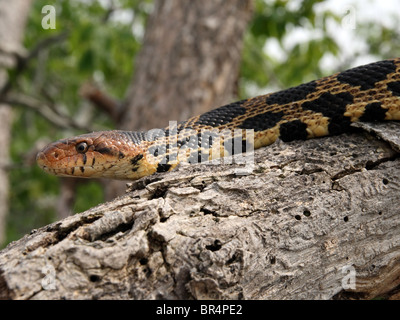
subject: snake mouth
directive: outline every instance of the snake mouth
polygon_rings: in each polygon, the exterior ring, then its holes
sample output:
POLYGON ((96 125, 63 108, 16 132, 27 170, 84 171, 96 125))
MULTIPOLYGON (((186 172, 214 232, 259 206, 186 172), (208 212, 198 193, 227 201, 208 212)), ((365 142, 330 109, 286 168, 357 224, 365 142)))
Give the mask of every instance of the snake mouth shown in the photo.
MULTIPOLYGON (((47 173, 55 175, 60 174, 65 175, 69 175, 65 172, 65 168, 64 170, 59 168, 54 168, 54 164, 47 156, 46 152, 45 151, 41 151, 37 154, 36 158, 36 162, 39 167, 47 173)), ((58 158, 58 155, 52 151, 51 156, 53 158, 58 158)))
POLYGON ((46 157, 45 153, 42 151, 41 151, 37 154, 36 158, 36 162, 38 166, 42 169, 46 171, 48 170, 48 159, 46 157))
POLYGON ((36 159, 37 165, 48 174, 65 177, 88 178, 96 178, 109 175, 114 176, 119 169, 115 166, 115 161, 101 161, 87 163, 79 161, 73 157, 63 155, 62 152, 55 150, 50 150, 46 149, 37 153, 36 159), (75 162, 75 165, 71 165, 71 162, 75 162))
POLYGON ((58 167, 60 167, 60 165, 64 159, 66 157, 62 154, 63 153, 56 150, 50 150, 50 151, 45 148, 37 154, 36 158, 36 162, 39 167, 43 169, 51 170, 51 168, 58 167))

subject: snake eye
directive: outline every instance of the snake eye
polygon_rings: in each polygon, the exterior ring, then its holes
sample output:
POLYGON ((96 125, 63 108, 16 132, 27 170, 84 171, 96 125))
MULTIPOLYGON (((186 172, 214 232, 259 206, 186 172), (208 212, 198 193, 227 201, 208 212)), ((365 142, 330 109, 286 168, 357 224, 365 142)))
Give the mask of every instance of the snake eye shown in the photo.
POLYGON ((86 152, 88 148, 88 144, 85 142, 81 142, 77 144, 76 147, 76 151, 79 153, 84 153, 86 152))

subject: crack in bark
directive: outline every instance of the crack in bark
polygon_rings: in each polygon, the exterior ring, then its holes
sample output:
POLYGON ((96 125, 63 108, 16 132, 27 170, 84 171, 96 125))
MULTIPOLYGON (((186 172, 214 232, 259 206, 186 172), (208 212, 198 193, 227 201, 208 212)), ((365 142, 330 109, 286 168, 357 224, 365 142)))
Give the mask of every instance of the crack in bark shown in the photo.
POLYGON ((103 214, 96 214, 98 215, 86 216, 82 216, 81 219, 68 226, 64 228, 61 223, 57 223, 53 226, 50 226, 47 231, 56 233, 57 244, 57 242, 61 242, 64 239, 70 234, 82 226, 86 224, 90 224, 103 217, 103 214))
POLYGON ((348 175, 350 175, 358 172, 362 172, 364 169, 369 170, 373 170, 381 164, 384 163, 391 161, 394 161, 400 157, 400 154, 396 154, 393 156, 386 157, 373 161, 369 160, 365 163, 363 167, 357 168, 352 168, 341 171, 334 175, 331 179, 334 182, 348 175))

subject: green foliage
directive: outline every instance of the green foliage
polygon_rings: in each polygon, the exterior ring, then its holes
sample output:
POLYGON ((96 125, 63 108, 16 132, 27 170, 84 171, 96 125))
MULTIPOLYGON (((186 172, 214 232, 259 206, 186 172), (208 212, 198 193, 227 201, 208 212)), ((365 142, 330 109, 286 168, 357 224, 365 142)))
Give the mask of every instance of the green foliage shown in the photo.
POLYGON ((360 37, 366 40, 369 46, 369 53, 387 59, 399 56, 400 48, 400 21, 396 20, 396 26, 393 28, 389 28, 383 25, 378 25, 372 22, 366 23, 364 27, 359 30, 360 37))
MULTIPOLYGON (((393 57, 400 56, 399 40, 399 22, 394 28, 388 28, 384 23, 386 19, 382 19, 382 23, 357 21, 356 30, 348 32, 354 32, 359 39, 364 39, 367 50, 361 51, 354 46, 351 57, 341 56, 341 48, 334 36, 335 31, 343 28, 341 22, 346 16, 345 9, 341 16, 328 11, 315 10, 325 1, 317 0, 306 0, 292 1, 278 0, 270 2, 265 0, 255 0, 255 9, 254 18, 245 37, 245 44, 242 56, 243 61, 241 70, 242 82, 240 89, 241 99, 251 95, 265 93, 265 88, 268 87, 274 90, 281 89, 297 85, 303 82, 312 80, 337 71, 337 67, 344 69, 348 68, 357 57, 368 54, 376 55, 376 60, 393 57), (327 57, 337 57, 337 66, 323 71, 321 62, 327 57), (276 53, 271 52, 266 45, 271 42, 275 43, 274 49, 278 48, 280 53, 278 57, 276 53), (293 33, 302 34, 307 34, 304 40, 298 42, 293 33), (328 23, 336 24, 336 30, 332 31, 328 27, 328 23)), ((358 15, 360 10, 356 10, 358 15)))
MULTIPOLYGON (((315 6, 322 0, 308 0, 298 1, 296 6, 288 6, 288 1, 279 0, 267 5, 265 0, 256 0, 254 19, 245 38, 245 44, 243 53, 242 74, 247 86, 250 82, 260 88, 271 87, 282 88, 296 85, 305 80, 312 79, 321 74, 317 67, 320 60, 326 53, 338 54, 337 44, 326 32, 325 24, 328 18, 336 18, 331 12, 325 12, 316 19, 315 6), (311 31, 315 33, 320 32, 323 36, 289 46, 284 44, 285 39, 294 29, 300 29, 304 32, 311 31), (266 42, 274 39, 286 57, 283 61, 278 61, 265 50, 266 42)), ((246 96, 246 86, 240 93, 246 96)))
MULTIPOLYGON (((66 38, 43 47, 38 56, 31 61, 21 75, 17 76, 16 70, 10 70, 10 77, 14 77, 13 91, 35 97, 46 103, 55 103, 70 117, 78 121, 83 110, 90 108, 79 95, 79 90, 82 84, 92 79, 106 92, 118 99, 122 99, 131 80, 134 58, 141 45, 141 35, 131 31, 136 26, 143 27, 147 18, 151 1, 119 0, 114 11, 104 7, 97 1, 53 1, 52 5, 56 7, 56 29, 42 29, 41 22, 44 15, 41 11, 43 6, 50 3, 45 0, 35 0, 31 9, 23 45, 30 51, 43 41, 65 33, 66 38), (120 17, 128 17, 121 21, 120 17)), ((50 223, 57 219, 56 206, 60 185, 59 179, 43 173, 35 164, 33 159, 26 159, 29 152, 39 140, 50 141, 82 132, 64 131, 45 120, 38 114, 28 108, 16 107, 12 135, 11 156, 13 164, 10 173, 10 207, 7 224, 6 243, 19 238, 33 229, 50 223)), ((105 200, 100 186, 93 181, 78 187, 77 198, 73 212, 81 212, 105 200)), ((113 124, 105 115, 94 113, 92 121, 94 128, 112 128, 113 124)))

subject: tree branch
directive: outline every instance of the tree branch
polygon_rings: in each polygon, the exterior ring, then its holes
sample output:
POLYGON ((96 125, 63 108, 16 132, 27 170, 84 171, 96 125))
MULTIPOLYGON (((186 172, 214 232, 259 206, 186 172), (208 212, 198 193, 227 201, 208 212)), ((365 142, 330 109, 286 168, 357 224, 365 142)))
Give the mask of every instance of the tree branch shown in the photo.
POLYGON ((75 120, 64 114, 54 105, 47 104, 33 97, 29 96, 20 93, 18 94, 8 94, 7 96, 3 96, 0 100, 0 102, 5 103, 11 105, 17 105, 29 108, 37 112, 47 120, 53 124, 61 128, 66 129, 74 128, 86 131, 93 131, 90 127, 84 124, 83 125, 76 122, 75 120))
MULTIPOLYGON (((238 175, 241 165, 181 165, 174 171, 145 178, 131 184, 129 194, 34 231, 0 252, 0 297, 18 299, 301 299, 397 298, 400 281, 400 214, 398 206, 400 155, 389 143, 362 132, 358 133, 290 143, 278 143, 255 152, 253 173, 246 175, 238 175)), ((386 125, 385 132, 398 137, 400 123, 386 125)))
POLYGON ((97 108, 109 115, 116 125, 118 123, 121 115, 121 103, 116 100, 108 95, 97 87, 91 82, 86 82, 81 86, 80 93, 81 96, 89 101, 97 108))
POLYGON ((12 85, 19 76, 26 68, 31 60, 37 56, 40 52, 48 47, 66 39, 69 35, 69 31, 65 31, 57 35, 53 35, 38 42, 33 49, 28 52, 24 50, 12 51, 7 51, 7 53, 14 56, 17 61, 17 64, 15 69, 15 73, 12 79, 9 79, 1 89, 0 92, 0 96, 6 95, 11 89, 12 85))

